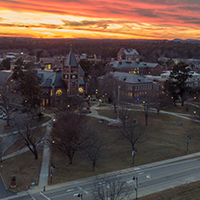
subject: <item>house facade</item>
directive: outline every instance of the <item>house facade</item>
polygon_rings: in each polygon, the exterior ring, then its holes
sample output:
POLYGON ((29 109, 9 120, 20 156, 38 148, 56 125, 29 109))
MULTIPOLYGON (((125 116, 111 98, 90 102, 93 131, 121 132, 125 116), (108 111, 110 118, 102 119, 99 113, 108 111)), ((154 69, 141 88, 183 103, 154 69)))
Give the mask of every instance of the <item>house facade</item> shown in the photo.
POLYGON ((121 48, 119 52, 118 51, 117 56, 118 60, 122 60, 133 61, 138 61, 139 59, 139 54, 136 50, 131 48, 132 49, 129 49, 121 48))

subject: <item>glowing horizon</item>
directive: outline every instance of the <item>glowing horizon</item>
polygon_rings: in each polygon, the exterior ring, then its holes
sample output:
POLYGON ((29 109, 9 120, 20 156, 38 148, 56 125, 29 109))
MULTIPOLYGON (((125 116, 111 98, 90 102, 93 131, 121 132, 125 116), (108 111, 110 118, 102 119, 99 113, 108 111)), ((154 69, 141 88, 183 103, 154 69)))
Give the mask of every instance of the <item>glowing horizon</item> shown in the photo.
POLYGON ((200 39, 200 2, 197 0, 175 0, 172 2, 165 0, 145 0, 141 2, 138 0, 126 0, 122 1, 104 0, 98 0, 94 1, 88 0, 83 1, 79 0, 45 0, 41 1, 37 0, 29 0, 28 2, 25 0, 0 0, 0 36, 19 37, 48 38, 70 38, 113 39, 168 39, 170 40, 175 38, 186 39, 200 39))

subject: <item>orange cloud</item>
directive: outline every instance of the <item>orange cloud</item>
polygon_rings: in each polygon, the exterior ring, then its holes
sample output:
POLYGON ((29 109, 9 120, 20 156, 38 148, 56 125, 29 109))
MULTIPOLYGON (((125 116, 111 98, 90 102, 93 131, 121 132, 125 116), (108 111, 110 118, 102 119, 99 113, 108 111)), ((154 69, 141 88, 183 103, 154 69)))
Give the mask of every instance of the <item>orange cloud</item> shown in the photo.
POLYGON ((6 34, 5 29, 11 31, 10 33, 13 34, 20 35, 20 28, 25 28, 23 34, 26 34, 32 37, 66 37, 65 32, 68 32, 67 36, 72 37, 78 37, 99 38, 145 38, 172 39, 176 37, 184 39, 188 38, 199 39, 200 37, 199 31, 200 27, 200 2, 197 0, 175 0, 171 2, 164 0, 143 0, 142 2, 138 0, 126 0, 122 1, 116 0, 98 0, 94 1, 88 0, 83 1, 81 0, 45 0, 41 1, 37 0, 0 0, 1 15, 0 22, 0 35, 6 34), (44 31, 35 30, 34 28, 42 28, 44 31))

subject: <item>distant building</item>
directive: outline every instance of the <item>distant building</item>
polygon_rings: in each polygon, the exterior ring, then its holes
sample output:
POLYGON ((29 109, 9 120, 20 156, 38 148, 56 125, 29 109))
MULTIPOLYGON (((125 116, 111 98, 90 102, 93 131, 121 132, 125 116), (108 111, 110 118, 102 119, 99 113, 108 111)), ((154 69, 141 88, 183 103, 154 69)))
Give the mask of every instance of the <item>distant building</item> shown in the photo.
POLYGON ((127 49, 121 48, 119 52, 118 51, 117 56, 118 60, 122 60, 133 61, 139 61, 139 54, 136 50, 131 48, 132 49, 127 49))
POLYGON ((140 62, 132 61, 123 60, 119 61, 114 61, 110 62, 109 66, 111 67, 113 71, 125 72, 130 73, 141 75, 161 75, 159 74, 163 71, 163 67, 157 63, 140 62))
MULTIPOLYGON (((37 73, 37 75, 39 79, 42 91, 41 100, 41 105, 45 106, 48 105, 53 105, 55 100, 59 100, 62 96, 62 95, 66 94, 69 96, 77 95, 81 95, 83 96, 85 92, 85 83, 83 79, 84 77, 84 72, 79 64, 77 64, 76 60, 73 53, 72 48, 69 53, 69 54, 64 62, 64 66, 59 68, 59 69, 54 68, 53 70, 51 69, 35 69, 37 73)), ((0 72, 0 81, 1 79, 4 83, 5 82, 12 79, 12 75, 13 71, 9 70, 3 70, 1 71, 0 72)))
MULTIPOLYGON (((116 72, 111 72, 105 76, 111 76, 117 80, 118 80, 120 85, 122 86, 120 90, 120 96, 124 99, 128 101, 130 100, 133 101, 140 101, 145 100, 146 97, 153 94, 155 91, 155 89, 153 81, 145 78, 139 75, 135 74, 127 73, 123 72, 119 72, 115 71, 116 72)), ((102 82, 104 77, 102 77, 101 76, 102 82)))

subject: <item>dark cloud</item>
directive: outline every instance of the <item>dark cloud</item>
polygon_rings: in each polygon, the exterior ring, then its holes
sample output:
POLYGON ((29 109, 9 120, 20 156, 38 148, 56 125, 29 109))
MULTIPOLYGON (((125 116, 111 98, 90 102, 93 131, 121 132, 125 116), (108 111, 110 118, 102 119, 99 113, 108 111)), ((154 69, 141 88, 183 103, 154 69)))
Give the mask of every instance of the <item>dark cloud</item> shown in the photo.
POLYGON ((61 25, 49 24, 45 24, 41 23, 37 25, 29 24, 13 23, 0 23, 0 27, 17 27, 32 28, 40 28, 55 29, 63 29, 63 27, 59 26, 61 25))
POLYGON ((84 20, 79 22, 75 21, 63 20, 61 21, 63 22, 65 26, 78 27, 90 26, 94 26, 94 25, 99 28, 100 28, 100 27, 105 29, 107 28, 109 23, 115 23, 114 21, 106 20, 98 21, 94 21, 84 20))
POLYGON ((183 10, 192 11, 200 11, 200 4, 199 6, 195 5, 197 6, 193 6, 189 5, 191 6, 187 5, 189 6, 179 6, 179 9, 183 10))
POLYGON ((137 15, 145 17, 154 18, 158 18, 159 16, 156 12, 156 11, 151 9, 147 9, 137 8, 138 9, 134 9, 134 13, 137 13, 137 15))

